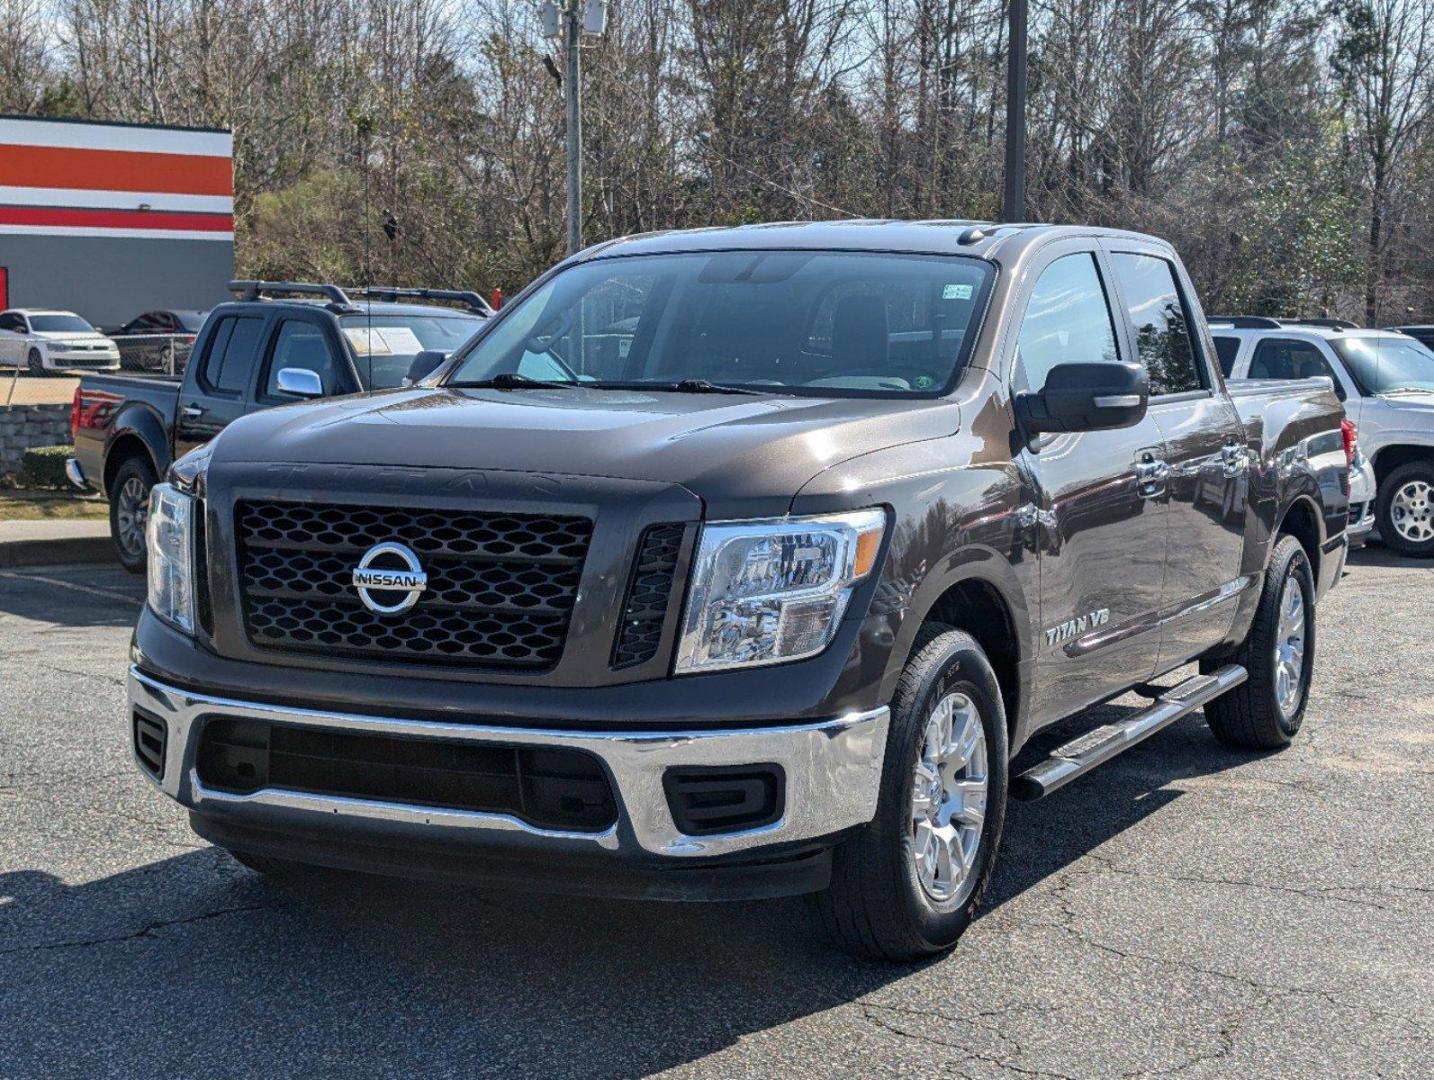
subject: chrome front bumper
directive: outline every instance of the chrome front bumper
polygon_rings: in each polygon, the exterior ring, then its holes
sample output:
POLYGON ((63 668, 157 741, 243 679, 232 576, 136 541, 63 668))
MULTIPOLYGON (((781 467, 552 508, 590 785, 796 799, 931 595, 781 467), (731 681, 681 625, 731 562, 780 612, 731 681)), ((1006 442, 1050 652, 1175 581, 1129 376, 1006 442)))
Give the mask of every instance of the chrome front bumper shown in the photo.
POLYGON ((533 847, 683 858, 721 855, 827 836, 870 821, 875 814, 889 719, 887 707, 812 723, 767 728, 659 733, 644 731, 555 731, 331 712, 225 699, 165 685, 131 666, 128 681, 130 706, 166 723, 165 765, 159 781, 135 759, 140 771, 167 794, 198 814, 219 816, 236 823, 273 828, 295 823, 397 826, 425 836, 474 844, 520 840, 533 847), (344 797, 273 788, 240 795, 206 788, 197 775, 195 757, 202 721, 211 715, 255 719, 272 723, 464 742, 570 748, 593 754, 603 762, 613 784, 618 813, 616 824, 601 832, 561 831, 537 827, 510 815, 344 797), (689 836, 676 829, 663 787, 663 773, 675 766, 779 764, 786 774, 783 815, 770 825, 718 835, 689 836))

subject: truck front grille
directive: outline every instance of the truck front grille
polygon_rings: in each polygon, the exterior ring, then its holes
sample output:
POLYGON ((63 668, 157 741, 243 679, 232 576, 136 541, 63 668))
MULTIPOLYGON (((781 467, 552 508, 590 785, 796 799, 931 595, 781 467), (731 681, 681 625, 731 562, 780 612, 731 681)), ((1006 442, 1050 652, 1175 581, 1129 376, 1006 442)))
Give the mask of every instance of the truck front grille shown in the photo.
POLYGON ((205 722, 196 753, 196 768, 202 784, 221 791, 246 795, 265 788, 414 805, 509 814, 540 828, 601 832, 616 820, 615 804, 607 775, 596 758, 576 749, 469 743, 283 725, 248 719, 217 717, 205 722))
POLYGON ((248 637, 257 646, 373 658, 542 671, 555 665, 562 652, 593 526, 585 517, 421 510, 326 504, 243 501, 235 509, 243 616, 248 637), (353 571, 369 548, 388 540, 407 545, 419 558, 429 583, 413 608, 398 614, 378 614, 364 606, 352 584, 353 571))

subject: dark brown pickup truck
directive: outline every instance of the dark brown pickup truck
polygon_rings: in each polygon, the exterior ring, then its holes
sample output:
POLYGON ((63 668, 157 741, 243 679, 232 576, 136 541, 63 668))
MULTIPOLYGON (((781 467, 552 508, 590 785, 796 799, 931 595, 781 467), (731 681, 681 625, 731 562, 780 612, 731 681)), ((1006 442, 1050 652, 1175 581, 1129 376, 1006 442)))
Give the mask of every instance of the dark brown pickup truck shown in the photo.
POLYGON ((1344 566, 1349 464, 1338 401, 1326 379, 1225 388, 1194 289, 1171 247, 1148 236, 1092 228, 848 221, 681 232, 621 240, 577 254, 529 287, 438 373, 415 388, 361 394, 248 415, 172 467, 151 504, 149 601, 135 632, 129 690, 135 762, 149 779, 191 811, 192 827, 254 869, 278 874, 297 864, 681 900, 811 893, 838 943, 869 955, 907 959, 951 947, 974 915, 996 858, 1008 795, 1039 798, 1202 706, 1215 738, 1236 747, 1280 748, 1301 729, 1315 657, 1317 603, 1344 566), (1150 706, 1068 743, 1016 776, 1009 763, 1036 730, 1134 688, 1150 706))

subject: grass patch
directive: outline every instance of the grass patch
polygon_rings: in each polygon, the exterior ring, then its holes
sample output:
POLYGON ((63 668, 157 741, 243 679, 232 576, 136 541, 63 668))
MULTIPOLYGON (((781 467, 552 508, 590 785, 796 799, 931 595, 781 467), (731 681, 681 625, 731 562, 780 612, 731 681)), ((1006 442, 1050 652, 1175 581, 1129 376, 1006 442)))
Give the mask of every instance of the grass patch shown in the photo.
POLYGON ((36 492, 20 489, 0 490, 0 521, 59 519, 106 519, 108 515, 108 503, 97 496, 66 495, 49 492, 36 492))

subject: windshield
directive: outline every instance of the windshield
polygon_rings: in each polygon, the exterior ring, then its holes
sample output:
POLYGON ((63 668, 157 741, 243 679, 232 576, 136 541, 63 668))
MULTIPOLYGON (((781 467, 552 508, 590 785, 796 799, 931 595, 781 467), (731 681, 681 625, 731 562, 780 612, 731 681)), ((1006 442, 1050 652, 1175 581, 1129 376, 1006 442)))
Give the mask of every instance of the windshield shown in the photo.
POLYGON ((453 372, 448 385, 482 382, 511 372, 534 379, 606 385, 671 385, 696 379, 720 386, 824 396, 932 395, 949 386, 993 274, 987 263, 966 257, 789 251, 735 252, 618 257, 596 260, 564 270, 510 310, 453 372))
POLYGON ((437 351, 450 354, 468 341, 485 322, 482 318, 456 312, 449 314, 345 315, 338 321, 354 353, 356 369, 364 389, 385 389, 401 386, 416 355, 421 351, 437 351))
POLYGON ((94 332, 94 328, 81 317, 70 314, 38 314, 29 316, 30 325, 34 332, 94 332))
POLYGON ((1332 339, 1331 344, 1348 366, 1350 372, 1365 394, 1376 395, 1405 390, 1434 391, 1434 353, 1427 347, 1407 337, 1392 334, 1378 337, 1340 337, 1332 339))

